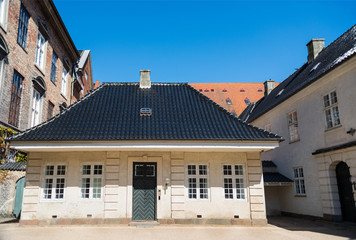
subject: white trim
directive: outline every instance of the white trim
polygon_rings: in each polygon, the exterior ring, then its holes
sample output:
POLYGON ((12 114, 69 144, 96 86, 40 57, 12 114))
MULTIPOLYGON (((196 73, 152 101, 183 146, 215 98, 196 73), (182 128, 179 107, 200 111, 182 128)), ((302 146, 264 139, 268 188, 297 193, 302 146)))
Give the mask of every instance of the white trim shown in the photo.
POLYGON ((27 152, 34 151, 45 151, 49 152, 54 151, 96 151, 100 150, 113 151, 129 151, 133 150, 138 151, 142 150, 145 151, 171 151, 189 151, 193 152, 197 151, 202 152, 222 152, 231 151, 235 152, 258 151, 268 151, 274 149, 279 146, 278 141, 270 142, 221 142, 223 143, 215 142, 162 142, 71 142, 22 142, 18 142, 11 142, 11 146, 16 149, 27 152))

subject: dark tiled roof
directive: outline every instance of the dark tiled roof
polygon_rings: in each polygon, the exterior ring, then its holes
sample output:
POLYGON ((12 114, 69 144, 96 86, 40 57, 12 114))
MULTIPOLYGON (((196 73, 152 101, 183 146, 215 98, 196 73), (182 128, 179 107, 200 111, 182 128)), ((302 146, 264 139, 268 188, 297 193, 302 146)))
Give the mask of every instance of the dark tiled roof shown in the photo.
POLYGON ((327 47, 321 51, 317 57, 310 63, 306 63, 300 68, 281 83, 266 97, 263 98, 259 101, 247 120, 249 122, 251 122, 263 114, 276 106, 318 79, 325 74, 356 54, 356 25, 355 25, 327 47))
POLYGON ((277 167, 275 163, 272 161, 268 161, 264 160, 266 161, 262 161, 262 166, 265 167, 277 167))
POLYGON ((11 142, 18 140, 24 141, 89 140, 249 140, 276 141, 282 140, 279 136, 248 124, 235 117, 188 84, 158 83, 153 83, 151 89, 140 89, 138 83, 105 83, 77 102, 70 106, 66 110, 44 123, 10 138, 11 142), (152 116, 140 116, 140 108, 152 108, 152 116))
POLYGON ((264 171, 263 175, 264 179, 264 182, 268 183, 272 183, 287 182, 293 182, 292 180, 277 172, 269 172, 265 173, 264 171))
POLYGON ((325 153, 329 152, 343 149, 356 146, 356 141, 351 141, 351 142, 340 144, 338 145, 325 148, 323 148, 319 149, 312 153, 312 155, 321 154, 321 153, 325 153))
POLYGON ((26 169, 26 162, 6 162, 8 163, 0 164, 0 170, 4 170, 21 171, 25 171, 26 169))

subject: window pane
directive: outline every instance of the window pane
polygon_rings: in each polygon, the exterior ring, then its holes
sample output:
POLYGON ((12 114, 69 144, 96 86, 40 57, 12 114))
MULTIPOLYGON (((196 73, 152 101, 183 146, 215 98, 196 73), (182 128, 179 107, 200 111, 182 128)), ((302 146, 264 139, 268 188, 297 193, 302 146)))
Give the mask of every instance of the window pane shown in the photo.
POLYGON ((235 165, 235 175, 242 176, 243 176, 243 166, 241 165, 235 165))
POLYGON ((47 176, 50 175, 54 175, 54 166, 52 165, 50 166, 46 166, 45 176, 46 174, 47 176))
POLYGON ((189 178, 188 181, 188 198, 192 199, 196 199, 197 197, 197 191, 196 187, 197 189, 196 179, 194 178, 189 178))
POLYGON ((196 175, 196 166, 194 165, 188 165, 188 175, 196 175))
POLYGON ((155 165, 146 165, 146 176, 155 176, 155 165))
POLYGON ((223 168, 223 174, 226 175, 232 175, 232 169, 231 165, 224 165, 223 168))
POLYGON ((65 165, 58 165, 57 168, 57 175, 65 175, 66 167, 65 165))
POLYGON ((144 176, 144 165, 135 165, 135 176, 144 176))
POLYGON ((103 166, 101 165, 94 165, 94 175, 102 175, 102 170, 103 166))
POLYGON ((330 106, 329 95, 325 95, 324 98, 324 106, 326 107, 330 106))
POLYGON ((339 111, 337 106, 332 108, 333 114, 334 126, 336 126, 340 125, 339 111))
POLYGON ((43 192, 44 190, 44 198, 47 199, 51 199, 52 197, 52 191, 53 183, 53 179, 45 179, 44 187, 43 192))
POLYGON ((244 182, 242 178, 237 178, 236 181, 236 198, 239 199, 244 199, 245 197, 245 195, 244 182))
POLYGON ((337 103, 337 99, 336 92, 334 91, 330 93, 331 99, 331 104, 333 104, 337 103))
POLYGON ((81 190, 82 196, 80 197, 85 198, 89 198, 90 188, 90 178, 82 178, 81 190))
POLYGON ((82 172, 83 175, 90 175, 91 173, 91 165, 83 165, 82 172))
POLYGON ((224 178, 224 185, 225 199, 233 199, 233 192, 232 179, 230 178, 224 178))
POLYGON ((102 179, 100 178, 94 178, 93 181, 93 198, 101 198, 101 189, 102 179))
POLYGON ((17 41, 22 48, 26 49, 26 46, 28 23, 29 16, 27 12, 22 5, 21 5, 19 17, 19 21, 18 32, 17 41))
POLYGON ((65 179, 63 178, 58 178, 56 181, 56 194, 55 198, 58 199, 63 199, 64 195, 64 187, 65 179))
POLYGON ((327 128, 329 128, 333 127, 331 112, 331 110, 329 109, 325 111, 326 120, 327 128))
POLYGON ((199 175, 207 175, 207 165, 199 165, 199 175))
POLYGON ((200 195, 200 199, 207 199, 208 197, 208 189, 207 178, 200 178, 199 181, 200 195))

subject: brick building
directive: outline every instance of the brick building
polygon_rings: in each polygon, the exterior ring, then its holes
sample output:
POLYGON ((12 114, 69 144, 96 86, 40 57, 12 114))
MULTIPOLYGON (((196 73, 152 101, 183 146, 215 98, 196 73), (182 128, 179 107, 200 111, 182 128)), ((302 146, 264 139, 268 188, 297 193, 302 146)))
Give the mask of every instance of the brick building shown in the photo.
POLYGON ((73 97, 75 82, 80 82, 83 91, 80 97, 92 88, 92 76, 90 54, 83 65, 87 70, 86 74, 91 76, 84 82, 77 73, 75 66, 78 65, 81 56, 67 30, 52 0, 27 1, 15 0, 2 0, 0 4, 0 119, 0 125, 7 126, 17 130, 24 130, 34 126, 50 118, 59 112, 78 97, 73 97))
POLYGON ((76 101, 88 93, 94 88, 92 71, 91 56, 91 51, 89 50, 79 50, 80 56, 79 60, 75 68, 76 76, 75 80, 73 82, 73 92, 72 97, 73 95, 72 102, 76 101))

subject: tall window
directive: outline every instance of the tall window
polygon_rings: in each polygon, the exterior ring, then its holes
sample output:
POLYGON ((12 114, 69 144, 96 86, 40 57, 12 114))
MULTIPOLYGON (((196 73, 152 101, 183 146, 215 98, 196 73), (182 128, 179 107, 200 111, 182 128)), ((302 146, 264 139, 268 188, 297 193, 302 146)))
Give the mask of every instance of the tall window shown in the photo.
POLYGON ((341 125, 340 120, 338 106, 338 102, 336 92, 337 91, 333 91, 328 94, 324 96, 324 109, 326 121, 326 125, 327 129, 335 127, 341 125))
POLYGON ((0 26, 1 24, 4 28, 6 24, 7 12, 8 5, 8 0, 0 0, 0 26))
POLYGON ((37 41, 36 52, 36 56, 35 63, 42 69, 44 68, 45 52, 45 45, 46 41, 42 34, 39 31, 38 33, 37 41))
POLYGON ((22 48, 26 49, 26 45, 28 29, 28 25, 29 15, 22 5, 21 4, 19 19, 18 34, 17 41, 20 46, 22 46, 22 48))
POLYGON ((49 101, 48 104, 48 105, 47 120, 51 118, 52 118, 54 110, 54 104, 53 103, 49 101))
POLYGON ((65 181, 66 169, 66 165, 47 165, 45 169, 43 191, 43 198, 46 199, 64 199, 65 181))
POLYGON ((188 165, 187 167, 188 179, 188 198, 191 199, 208 199, 208 170, 207 165, 188 165))
POLYGON ((35 89, 34 88, 33 95, 32 106, 31 123, 31 127, 38 125, 40 122, 40 112, 41 98, 41 94, 35 89))
POLYGON ((103 165, 98 164, 84 164, 86 165, 82 165, 82 170, 81 191, 81 198, 88 199, 100 199, 102 195, 102 189, 103 169, 103 165))
POLYGON ((23 78, 17 71, 14 71, 12 86, 11 91, 11 98, 9 116, 9 124, 10 124, 17 127, 19 122, 20 106, 22 90, 22 86, 23 78))
POLYGON ((223 172, 224 180, 223 178, 224 191, 225 199, 245 199, 246 196, 245 191, 244 174, 243 165, 223 165, 223 172))
POLYGON ((61 91, 61 94, 65 97, 66 97, 67 89, 67 77, 68 73, 65 68, 63 68, 62 75, 61 91))
POLYGON ((51 73, 50 78, 52 82, 55 82, 56 80, 56 76, 57 62, 58 58, 56 54, 53 51, 51 66, 51 73))
POLYGON ((298 112, 294 111, 288 114, 288 126, 289 130, 290 142, 293 142, 299 140, 298 123, 297 113, 298 112))
POLYGON ((304 195, 306 194, 305 189, 304 177, 303 168, 301 167, 296 167, 298 168, 294 168, 294 177, 295 189, 296 195, 304 195))

